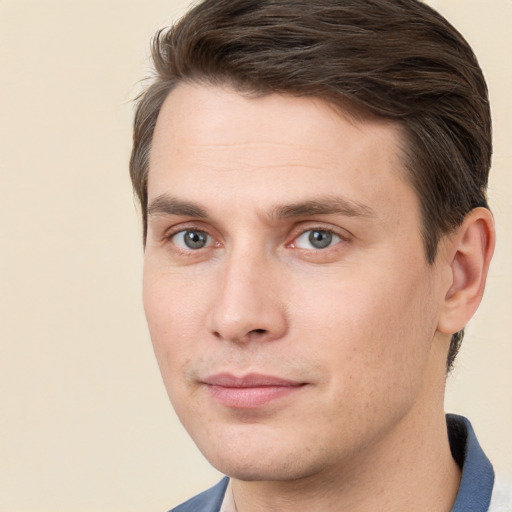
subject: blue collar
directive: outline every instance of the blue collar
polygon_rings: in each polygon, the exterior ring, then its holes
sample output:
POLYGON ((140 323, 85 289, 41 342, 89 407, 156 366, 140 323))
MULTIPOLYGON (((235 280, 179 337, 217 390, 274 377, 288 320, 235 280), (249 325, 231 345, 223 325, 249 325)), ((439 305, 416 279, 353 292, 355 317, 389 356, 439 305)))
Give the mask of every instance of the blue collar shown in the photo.
MULTIPOLYGON (((446 418, 451 451, 454 458, 462 469, 462 476, 458 493, 451 512, 488 512, 494 481, 494 472, 491 464, 478 443, 476 436, 470 423, 466 418, 460 416, 448 414, 446 418)), ((217 485, 177 507, 170 512, 218 512, 222 503, 229 479, 225 477, 217 485)))
POLYGON ((446 418, 451 451, 454 458, 462 469, 462 477, 454 505, 451 512, 487 512, 489 507, 494 483, 494 470, 489 460, 482 450, 469 420, 461 416, 448 414, 446 418))
POLYGON ((186 502, 171 510, 170 512, 218 512, 222 504, 226 490, 229 481, 229 477, 225 477, 213 487, 190 499, 186 502))

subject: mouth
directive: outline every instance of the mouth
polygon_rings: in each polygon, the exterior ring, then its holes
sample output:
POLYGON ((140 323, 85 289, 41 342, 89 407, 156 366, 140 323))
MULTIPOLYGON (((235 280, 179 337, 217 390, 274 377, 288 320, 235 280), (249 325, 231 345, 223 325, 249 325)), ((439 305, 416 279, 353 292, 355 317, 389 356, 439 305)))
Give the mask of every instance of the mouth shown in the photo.
POLYGON ((212 398, 221 404, 227 407, 241 409, 251 409, 265 406, 277 400, 295 393, 304 387, 305 383, 279 378, 274 376, 258 374, 250 374, 240 377, 225 373, 221 373, 206 378, 202 382, 206 387, 212 398))

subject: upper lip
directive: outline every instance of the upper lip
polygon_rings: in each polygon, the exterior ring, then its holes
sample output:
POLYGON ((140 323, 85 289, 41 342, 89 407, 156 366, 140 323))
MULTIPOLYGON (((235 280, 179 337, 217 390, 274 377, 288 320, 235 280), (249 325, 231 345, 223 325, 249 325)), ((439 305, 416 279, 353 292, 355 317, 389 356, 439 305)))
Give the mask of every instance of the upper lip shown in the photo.
POLYGON ((292 380, 291 380, 269 375, 253 373, 238 377, 228 373, 219 373, 208 377, 203 380, 204 384, 223 387, 238 388, 265 387, 277 386, 288 387, 299 386, 304 383, 292 380))

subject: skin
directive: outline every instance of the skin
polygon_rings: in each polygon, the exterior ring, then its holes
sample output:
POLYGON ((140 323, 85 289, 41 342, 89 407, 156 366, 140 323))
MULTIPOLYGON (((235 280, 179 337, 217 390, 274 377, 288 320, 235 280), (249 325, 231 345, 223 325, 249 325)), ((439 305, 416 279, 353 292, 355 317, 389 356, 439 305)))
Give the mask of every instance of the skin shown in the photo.
POLYGON ((265 510, 434 510, 451 510, 461 476, 448 448, 443 406, 446 357, 450 335, 464 325, 478 304, 493 243, 490 215, 477 211, 456 234, 442 240, 434 266, 427 263, 420 234, 421 222, 418 199, 405 178, 402 161, 400 128, 390 122, 366 118, 357 120, 334 109, 320 100, 273 95, 251 99, 227 88, 180 84, 167 98, 158 117, 151 153, 148 186, 149 211, 144 266, 144 305, 153 344, 167 391, 180 419, 209 462, 232 478, 232 489, 238 512, 265 510), (261 403, 252 396, 235 406, 219 401, 215 388, 205 382, 218 373, 239 377, 260 373, 293 382, 294 388, 261 403), (308 236, 315 231, 328 242, 325 248, 316 247, 308 236), (204 247, 189 248, 183 235, 204 239, 204 247))

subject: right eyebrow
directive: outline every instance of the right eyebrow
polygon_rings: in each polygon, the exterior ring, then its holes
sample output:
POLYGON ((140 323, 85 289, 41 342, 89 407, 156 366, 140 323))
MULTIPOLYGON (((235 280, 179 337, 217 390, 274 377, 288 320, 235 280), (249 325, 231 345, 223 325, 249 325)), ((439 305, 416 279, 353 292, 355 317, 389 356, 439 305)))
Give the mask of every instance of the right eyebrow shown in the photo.
POLYGON ((201 207, 193 202, 185 201, 175 198, 166 194, 162 194, 153 199, 150 203, 147 209, 147 216, 164 215, 186 216, 200 218, 207 218, 208 216, 207 212, 201 207))

